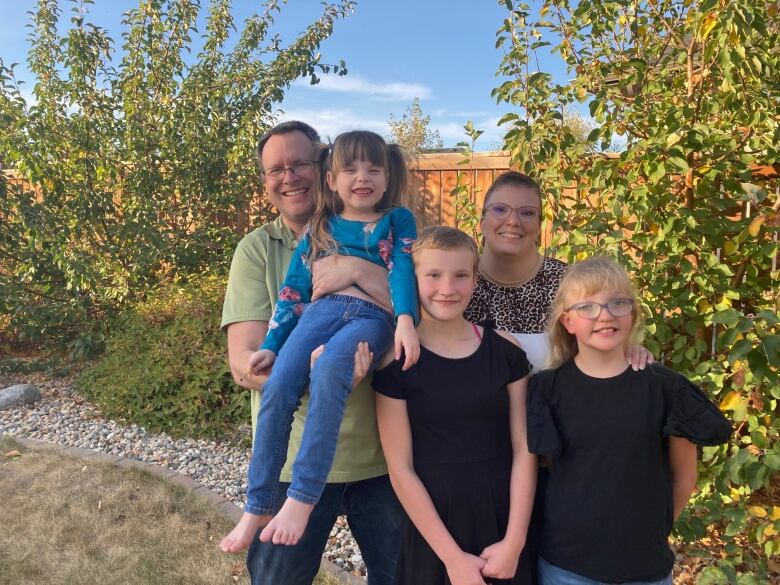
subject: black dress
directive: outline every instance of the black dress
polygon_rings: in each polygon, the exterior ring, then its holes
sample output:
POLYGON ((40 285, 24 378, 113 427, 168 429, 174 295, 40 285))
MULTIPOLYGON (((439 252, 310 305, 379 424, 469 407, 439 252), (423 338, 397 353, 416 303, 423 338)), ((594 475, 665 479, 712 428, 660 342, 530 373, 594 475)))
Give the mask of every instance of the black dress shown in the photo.
MULTIPOLYGON (((415 471, 425 486, 441 519, 462 550, 478 556, 485 547, 504 539, 509 513, 509 493, 512 451, 509 421, 509 400, 506 385, 527 375, 530 368, 523 351, 493 331, 485 329, 482 341, 474 354, 464 358, 444 358, 422 347, 419 362, 404 373, 397 360, 373 375, 374 389, 389 397, 406 400, 412 436, 415 471)), ((449 585, 450 581, 443 564, 409 520, 401 552, 396 583, 400 585, 449 585)), ((490 583, 518 585, 532 582, 529 561, 522 556, 516 576, 509 580, 486 580, 490 583)))
POLYGON ((613 583, 662 580, 671 572, 674 559, 667 540, 673 524, 672 478, 669 460, 669 437, 681 437, 700 445, 716 445, 728 441, 731 431, 730 424, 702 391, 682 376, 658 364, 650 364, 645 370, 633 371, 629 366, 622 374, 609 378, 594 378, 583 373, 571 359, 558 368, 539 372, 530 381, 528 404, 528 439, 531 452, 552 457, 545 501, 541 556, 548 563, 600 582, 613 583))

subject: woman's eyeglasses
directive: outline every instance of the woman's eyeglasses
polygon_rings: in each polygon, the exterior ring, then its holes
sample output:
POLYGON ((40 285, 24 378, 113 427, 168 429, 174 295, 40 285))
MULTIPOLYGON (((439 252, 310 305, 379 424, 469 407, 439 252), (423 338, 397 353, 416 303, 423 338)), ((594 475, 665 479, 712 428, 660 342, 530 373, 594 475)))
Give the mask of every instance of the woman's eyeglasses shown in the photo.
POLYGON ((538 222, 540 215, 540 209, 530 206, 523 206, 514 208, 500 203, 494 203, 487 206, 483 209, 483 216, 487 214, 498 220, 504 220, 508 218, 513 211, 518 220, 524 222, 538 222))
POLYGON ((281 179, 288 170, 297 176, 301 176, 301 174, 309 170, 313 167, 314 162, 310 160, 302 160, 296 162, 289 166, 275 166, 263 170, 262 173, 266 178, 277 179, 281 179))
POLYGON ((574 310, 582 318, 591 320, 596 319, 600 316, 602 309, 606 309, 613 317, 620 317, 628 315, 632 312, 634 305, 634 299, 620 298, 613 299, 604 304, 593 302, 583 302, 574 304, 565 310, 566 312, 574 310))

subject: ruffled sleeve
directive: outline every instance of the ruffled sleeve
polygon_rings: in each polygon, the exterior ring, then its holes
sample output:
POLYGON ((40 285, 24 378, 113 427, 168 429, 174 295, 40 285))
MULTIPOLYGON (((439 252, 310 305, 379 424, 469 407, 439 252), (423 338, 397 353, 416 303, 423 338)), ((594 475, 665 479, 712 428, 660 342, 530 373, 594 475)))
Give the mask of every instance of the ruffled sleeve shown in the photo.
POLYGON ((731 424, 718 409, 708 398, 701 389, 679 374, 675 374, 675 379, 669 397, 671 401, 663 431, 664 436, 682 437, 698 445, 711 446, 726 443, 729 439, 732 432, 731 424))
POLYGON ((374 372, 373 375, 372 385, 375 391, 391 398, 407 400, 407 391, 402 370, 402 361, 395 360, 383 368, 374 372))
POLYGON ((561 442, 558 430, 555 423, 550 404, 550 393, 554 379, 554 370, 541 372, 530 379, 527 403, 527 422, 528 444, 529 451, 538 455, 556 456, 561 453, 561 442))

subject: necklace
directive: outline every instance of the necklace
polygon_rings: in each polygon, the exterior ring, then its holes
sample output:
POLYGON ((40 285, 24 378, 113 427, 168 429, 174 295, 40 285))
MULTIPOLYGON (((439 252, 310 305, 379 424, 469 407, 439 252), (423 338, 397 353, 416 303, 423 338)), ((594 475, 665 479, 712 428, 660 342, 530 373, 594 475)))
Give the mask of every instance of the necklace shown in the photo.
POLYGON ((519 279, 514 281, 504 281, 495 277, 487 272, 481 263, 479 267, 479 272, 488 280, 494 284, 504 287, 518 287, 527 283, 536 276, 544 258, 541 254, 537 254, 537 258, 531 270, 525 275, 519 279))

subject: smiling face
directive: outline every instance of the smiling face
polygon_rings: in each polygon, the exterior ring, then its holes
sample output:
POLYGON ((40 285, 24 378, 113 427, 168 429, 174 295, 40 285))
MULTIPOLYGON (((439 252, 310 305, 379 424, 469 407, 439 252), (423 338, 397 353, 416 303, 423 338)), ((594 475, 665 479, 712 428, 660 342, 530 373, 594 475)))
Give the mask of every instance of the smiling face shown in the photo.
POLYGON ((417 280, 419 297, 423 312, 423 316, 441 321, 460 319, 472 295, 475 284, 475 254, 471 249, 457 248, 448 250, 436 249, 425 249, 415 252, 415 271, 417 280))
POLYGON ((286 168, 280 177, 266 177, 265 186, 267 195, 272 205, 278 209, 284 221, 292 227, 305 225, 311 216, 314 204, 313 193, 314 171, 312 166, 304 167, 295 172, 290 168, 302 161, 311 161, 315 155, 315 146, 306 135, 299 130, 271 136, 263 147, 261 159, 263 169, 286 168))
POLYGON ((519 208, 532 208, 540 211, 540 198, 537 192, 529 187, 508 184, 497 188, 493 191, 485 202, 485 212, 480 223, 481 231, 484 237, 484 248, 486 252, 499 255, 521 256, 534 254, 537 249, 537 244, 541 231, 539 213, 529 221, 520 219, 514 209, 519 208), (504 219, 498 218, 487 208, 496 204, 513 209, 504 219))
MULTIPOLYGON (((597 318, 591 319, 583 318, 574 309, 564 312, 560 318, 560 322, 568 332, 576 337, 580 353, 588 349, 609 354, 613 352, 623 355, 626 347, 631 337, 634 315, 633 311, 624 316, 616 317, 609 312, 606 307, 602 307, 597 318)), ((596 293, 588 295, 572 295, 567 297, 567 308, 575 304, 587 302, 605 304, 614 299, 630 299, 633 295, 629 292, 604 289, 596 293)))
POLYGON ((371 221, 376 218, 378 205, 384 194, 387 187, 387 177, 385 169, 382 165, 366 160, 356 160, 347 163, 335 173, 327 172, 327 178, 330 188, 337 193, 343 204, 343 211, 339 214, 346 219, 371 221))

